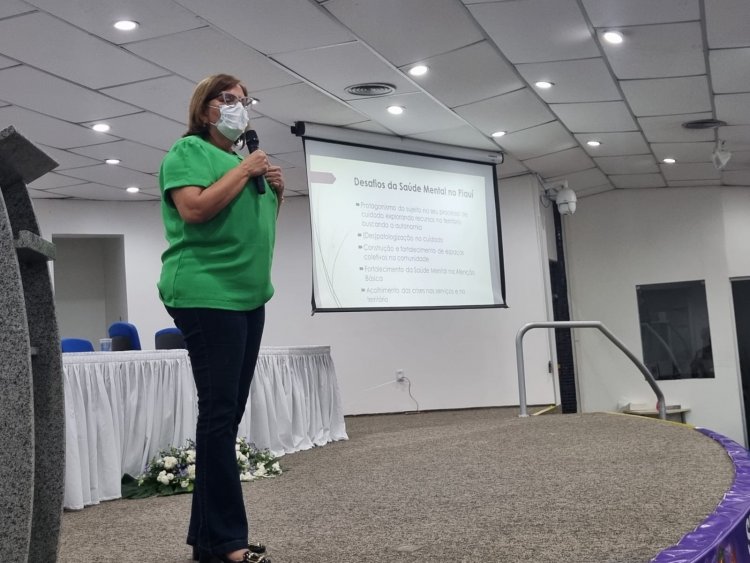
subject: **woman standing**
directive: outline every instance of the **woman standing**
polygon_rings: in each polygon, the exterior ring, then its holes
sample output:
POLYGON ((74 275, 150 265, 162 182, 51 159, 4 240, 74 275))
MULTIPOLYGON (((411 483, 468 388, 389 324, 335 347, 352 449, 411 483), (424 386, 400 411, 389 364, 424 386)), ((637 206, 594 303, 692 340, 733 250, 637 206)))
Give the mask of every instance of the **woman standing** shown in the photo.
POLYGON ((274 293, 270 278, 277 214, 283 198, 284 183, 280 168, 269 164, 266 154, 258 149, 243 158, 232 150, 249 125, 247 88, 231 75, 217 74, 200 81, 190 100, 188 132, 174 144, 165 157, 160 170, 161 206, 168 248, 162 255, 163 265, 158 287, 162 301, 178 328, 183 332, 191 361, 198 398, 198 416, 196 432, 196 478, 187 542, 201 562, 243 562, 270 563, 261 544, 248 544, 248 525, 238 472, 235 449, 238 428, 247 401, 261 341, 265 318, 264 305, 274 293))

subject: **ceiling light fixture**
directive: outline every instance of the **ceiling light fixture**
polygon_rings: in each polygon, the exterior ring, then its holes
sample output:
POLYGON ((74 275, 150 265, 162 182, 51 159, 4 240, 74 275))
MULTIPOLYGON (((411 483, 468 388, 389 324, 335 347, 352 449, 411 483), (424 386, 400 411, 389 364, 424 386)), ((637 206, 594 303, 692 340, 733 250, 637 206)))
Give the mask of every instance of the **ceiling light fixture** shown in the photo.
POLYGON ((387 108, 388 112, 394 115, 399 115, 403 113, 405 109, 403 106, 393 105, 392 105, 387 108))
POLYGON ((713 153, 712 154, 712 162, 714 166, 717 170, 723 170, 727 165, 732 156, 732 153, 724 148, 725 141, 719 140, 713 153))
POLYGON ((108 124, 104 123, 96 123, 91 127, 94 131, 101 132, 106 132, 110 130, 110 126, 108 124))
POLYGON ((105 163, 109 165, 116 165, 120 163, 121 162, 119 159, 113 158, 109 158, 105 160, 105 163))
POLYGON ((543 89, 547 89, 551 88, 554 84, 554 83, 547 81, 537 81, 535 84, 538 88, 543 89))
POLYGON ((588 142, 587 140, 587 145, 591 147, 597 147, 601 146, 602 143, 600 141, 596 140, 589 140, 588 142))
POLYGON ((121 20, 114 23, 113 26, 117 29, 123 31, 131 31, 135 29, 139 26, 138 22, 130 20, 121 20))
POLYGON ((666 163, 667 164, 672 164, 676 163, 676 159, 672 158, 664 158, 662 162, 666 163))
POLYGON ((135 186, 129 186, 131 187, 127 187, 126 190, 127 192, 132 194, 137 193, 140 191, 140 188, 135 186))
POLYGON ((492 133, 491 136, 494 138, 498 138, 504 136, 506 133, 506 131, 500 130, 492 133))
POLYGON ((620 44, 624 42, 624 38, 621 32, 617 31, 610 31, 603 32, 602 38, 606 41, 612 44, 620 44))
POLYGON ((429 68, 425 65, 416 65, 407 72, 411 75, 417 77, 415 76, 420 76, 424 75, 428 72, 429 68))

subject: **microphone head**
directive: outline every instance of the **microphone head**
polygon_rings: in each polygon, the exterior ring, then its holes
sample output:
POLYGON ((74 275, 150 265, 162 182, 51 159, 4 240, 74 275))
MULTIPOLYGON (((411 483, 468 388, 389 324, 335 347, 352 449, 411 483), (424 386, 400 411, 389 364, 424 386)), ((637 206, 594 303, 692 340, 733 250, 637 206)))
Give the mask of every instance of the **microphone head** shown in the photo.
POLYGON ((251 129, 245 131, 244 135, 245 141, 249 151, 251 152, 259 148, 259 138, 256 131, 251 129))

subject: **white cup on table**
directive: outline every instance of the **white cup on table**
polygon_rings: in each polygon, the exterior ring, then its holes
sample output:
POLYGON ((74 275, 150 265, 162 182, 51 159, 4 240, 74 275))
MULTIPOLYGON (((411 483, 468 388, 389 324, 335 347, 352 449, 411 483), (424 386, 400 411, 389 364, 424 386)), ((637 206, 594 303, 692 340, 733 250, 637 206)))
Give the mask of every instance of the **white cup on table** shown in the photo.
POLYGON ((100 348, 100 350, 104 352, 108 352, 112 350, 112 339, 110 338, 103 338, 99 340, 100 348))

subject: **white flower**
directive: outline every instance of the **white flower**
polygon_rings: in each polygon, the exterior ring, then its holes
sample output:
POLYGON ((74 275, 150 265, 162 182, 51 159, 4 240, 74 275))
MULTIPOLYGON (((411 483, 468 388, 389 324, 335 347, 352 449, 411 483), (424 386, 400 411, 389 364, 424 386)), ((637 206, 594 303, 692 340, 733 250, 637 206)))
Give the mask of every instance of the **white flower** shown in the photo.
POLYGON ((186 488, 189 486, 190 482, 189 480, 185 479, 184 479, 180 481, 180 485, 182 488, 186 488))
POLYGON ((241 449, 241 445, 238 443, 237 445, 236 443, 235 450, 239 452, 241 449))
POLYGON ((157 477, 157 481, 165 485, 168 485, 173 476, 174 475, 170 474, 163 470, 164 471, 161 471, 157 477))
POLYGON ((251 473, 247 472, 244 472, 240 474, 240 480, 243 481, 251 481, 255 478, 254 477, 251 473))
POLYGON ((167 456, 163 458, 163 467, 168 470, 170 470, 175 467, 178 463, 178 459, 172 456, 167 456))
POLYGON ((267 471, 264 465, 263 463, 259 464, 256 470, 253 475, 257 477, 261 477, 266 475, 267 471))
POLYGON ((280 465, 279 462, 276 462, 272 464, 271 468, 272 470, 280 473, 281 471, 280 465))
POLYGON ((188 464, 192 464, 196 462, 195 461, 196 453, 194 449, 191 449, 187 451, 186 460, 188 464))
POLYGON ((189 464, 187 470, 188 473, 188 477, 191 481, 195 479, 195 464, 189 464))

